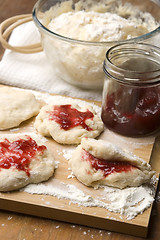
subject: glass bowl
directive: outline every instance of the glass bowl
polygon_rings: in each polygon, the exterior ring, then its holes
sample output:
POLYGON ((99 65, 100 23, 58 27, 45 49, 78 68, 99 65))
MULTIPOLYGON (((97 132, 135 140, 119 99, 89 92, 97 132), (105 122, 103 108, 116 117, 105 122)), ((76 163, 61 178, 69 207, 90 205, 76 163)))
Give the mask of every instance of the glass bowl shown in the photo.
MULTIPOLYGON (((116 0, 47 0, 39 0, 35 5, 32 13, 34 22, 38 28, 41 34, 41 40, 43 48, 48 60, 53 65, 54 77, 57 77, 79 87, 87 89, 102 89, 104 80, 103 66, 103 62, 105 58, 105 53, 111 46, 127 42, 146 42, 158 46, 160 41, 160 28, 158 24, 152 28, 146 33, 141 32, 131 35, 129 31, 127 33, 126 39, 113 39, 109 37, 107 40, 88 40, 88 38, 84 40, 79 38, 78 39, 68 36, 59 34, 48 27, 51 21, 60 15, 64 12, 73 12, 81 10, 86 12, 91 10, 102 12, 114 12, 119 2, 120 2, 121 6, 118 11, 122 14, 126 21, 129 18, 127 10, 124 15, 122 4, 132 4, 137 10, 150 13, 157 22, 160 22, 160 4, 159 0, 142 0, 144 1, 136 0, 124 0, 120 1, 116 0), (100 7, 105 1, 104 8, 100 7)), ((76 23, 71 26, 65 22, 61 21, 60 25, 63 26, 66 33, 75 28, 79 31, 76 23)), ((150 18, 147 23, 152 26, 152 21, 150 18)), ((134 19, 138 18, 135 14, 134 19)), ((132 28, 132 34, 134 31, 132 28)))

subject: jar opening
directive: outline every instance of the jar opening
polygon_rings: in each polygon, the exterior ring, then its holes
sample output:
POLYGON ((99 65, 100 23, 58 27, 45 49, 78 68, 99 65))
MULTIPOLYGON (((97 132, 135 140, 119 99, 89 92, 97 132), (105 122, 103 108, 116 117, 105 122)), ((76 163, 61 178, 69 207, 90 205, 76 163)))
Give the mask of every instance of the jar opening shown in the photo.
POLYGON ((120 44, 113 47, 108 50, 106 54, 106 58, 104 62, 104 71, 106 75, 108 75, 114 79, 123 83, 127 84, 144 85, 159 84, 160 82, 160 48, 154 46, 149 44, 139 43, 140 44, 134 43, 127 44, 126 42, 125 44, 120 44))

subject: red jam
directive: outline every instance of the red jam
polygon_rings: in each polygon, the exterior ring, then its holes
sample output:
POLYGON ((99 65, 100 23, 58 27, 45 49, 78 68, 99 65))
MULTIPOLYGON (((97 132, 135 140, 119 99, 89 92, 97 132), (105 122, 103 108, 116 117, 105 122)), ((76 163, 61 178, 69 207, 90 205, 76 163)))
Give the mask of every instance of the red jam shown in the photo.
POLYGON ((84 122, 88 119, 93 119, 94 116, 92 112, 88 110, 85 112, 81 112, 74 108, 70 105, 55 105, 53 111, 52 111, 49 112, 50 118, 48 119, 56 121, 60 126, 62 129, 67 130, 71 129, 77 126, 81 126, 88 131, 89 131, 93 130, 84 122))
POLYGON ((97 158, 83 149, 82 157, 86 162, 86 160, 89 161, 92 167, 93 168, 98 171, 99 170, 103 171, 104 178, 111 174, 115 172, 119 173, 122 172, 128 172, 132 170, 133 168, 137 168, 136 167, 126 162, 113 160, 109 161, 102 159, 97 158))
POLYGON ((108 93, 102 108, 102 119, 105 125, 110 129, 114 131, 123 135, 130 136, 137 136, 144 135, 152 133, 158 129, 160 125, 160 94, 159 87, 141 88, 133 88, 125 86, 119 86, 119 88, 114 92, 110 94, 108 93))
POLYGON ((0 168, 8 169, 12 167, 13 167, 19 170, 20 171, 25 171, 28 176, 30 176, 30 169, 29 167, 33 157, 35 157, 37 153, 38 153, 42 154, 46 148, 47 147, 43 145, 39 146, 37 144, 31 137, 26 138, 28 139, 21 139, 11 142, 10 141, 6 139, 2 142, 0 142, 0 168))

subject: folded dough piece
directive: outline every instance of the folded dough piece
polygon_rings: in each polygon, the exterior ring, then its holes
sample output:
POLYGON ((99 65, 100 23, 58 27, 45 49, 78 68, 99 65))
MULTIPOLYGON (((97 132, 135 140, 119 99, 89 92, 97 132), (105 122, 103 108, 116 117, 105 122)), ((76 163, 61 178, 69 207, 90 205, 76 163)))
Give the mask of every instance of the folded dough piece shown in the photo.
POLYGON ((19 90, 9 87, 0 87, 0 130, 3 130, 19 126, 21 122, 25 121, 38 114, 40 110, 40 105, 37 101, 35 97, 31 92, 19 90))
POLYGON ((80 144, 82 137, 87 137, 94 138, 100 135, 104 128, 103 123, 101 119, 95 111, 92 106, 88 105, 83 105, 81 106, 77 104, 73 103, 71 104, 51 105, 47 105, 41 108, 40 112, 36 118, 35 125, 34 125, 38 132, 44 136, 50 136, 59 143, 64 144, 80 144))
POLYGON ((77 147, 70 160, 69 159, 69 164, 74 174, 77 178, 80 181, 84 184, 88 186, 97 187, 100 185, 106 185, 122 189, 128 186, 136 187, 148 182, 154 174, 154 171, 151 170, 151 166, 145 161, 129 152, 124 151, 120 148, 108 142, 102 140, 98 140, 86 138, 83 138, 81 144, 77 147))
POLYGON ((50 152, 44 144, 40 138, 30 135, 16 134, 10 134, 10 136, 4 137, 0 139, 0 191, 10 191, 18 189, 25 186, 30 183, 37 183, 48 180, 52 176, 54 172, 55 164, 53 157, 50 152))

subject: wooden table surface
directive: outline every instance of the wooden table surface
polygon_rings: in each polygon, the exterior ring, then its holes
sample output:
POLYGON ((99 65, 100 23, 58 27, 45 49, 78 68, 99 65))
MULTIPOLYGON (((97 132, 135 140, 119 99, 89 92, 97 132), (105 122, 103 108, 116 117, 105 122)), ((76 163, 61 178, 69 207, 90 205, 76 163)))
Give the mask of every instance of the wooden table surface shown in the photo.
MULTIPOLYGON (((119 240, 130 240, 143 239, 127 235, 96 229, 91 228, 78 225, 70 224, 63 222, 54 221, 52 220, 35 217, 10 212, 2 211, 0 209, 0 239, 3 240, 52 240, 77 240, 81 239, 87 240, 91 239, 98 240, 106 240, 110 239, 119 240)), ((33 7, 36 1, 37 0, 0 0, 0 22, 1 22, 9 17, 21 14, 27 13, 31 13, 33 7)), ((146 239, 156 240, 160 240, 160 196, 159 192, 160 190, 159 186, 158 193, 159 195, 157 199, 154 203, 149 228, 148 236, 146 239)), ((0 44, 0 58, 3 56, 4 50, 0 44)), ((154 152, 154 158, 157 159, 159 154, 158 152, 154 152)))

